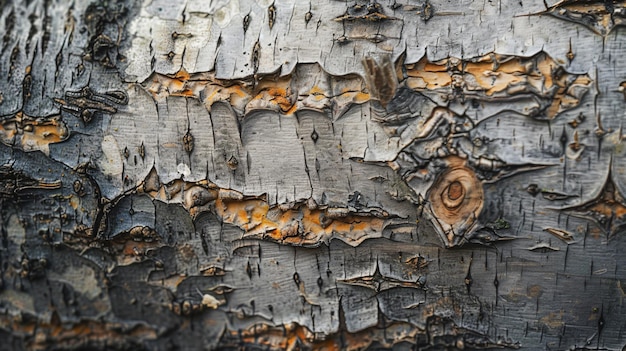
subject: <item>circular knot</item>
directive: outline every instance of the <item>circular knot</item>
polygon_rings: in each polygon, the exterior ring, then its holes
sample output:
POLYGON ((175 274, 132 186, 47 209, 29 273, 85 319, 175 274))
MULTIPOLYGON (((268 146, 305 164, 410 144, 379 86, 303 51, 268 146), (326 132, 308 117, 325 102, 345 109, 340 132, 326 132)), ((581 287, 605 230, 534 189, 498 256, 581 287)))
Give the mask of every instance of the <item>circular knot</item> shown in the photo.
POLYGON ((462 204, 465 197, 465 189, 461 183, 461 182, 455 180, 448 185, 446 189, 443 189, 441 195, 441 199, 444 206, 449 209, 454 209, 458 207, 462 204))
POLYGON ((484 197, 482 184, 471 169, 462 165, 457 164, 446 170, 438 176, 429 191, 427 196, 434 216, 442 227, 441 229, 446 233, 450 231, 460 235, 470 228, 478 217, 483 207, 484 197))

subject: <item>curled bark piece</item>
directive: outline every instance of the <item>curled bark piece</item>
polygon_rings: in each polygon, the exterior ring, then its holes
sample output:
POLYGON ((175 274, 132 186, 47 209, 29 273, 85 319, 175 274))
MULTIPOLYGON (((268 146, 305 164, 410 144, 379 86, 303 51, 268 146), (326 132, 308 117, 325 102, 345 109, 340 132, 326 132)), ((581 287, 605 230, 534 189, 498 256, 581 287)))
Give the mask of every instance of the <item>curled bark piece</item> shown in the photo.
POLYGON ((50 144, 59 143, 68 139, 70 135, 69 129, 59 114, 42 117, 29 116, 21 111, 14 115, 3 119, 0 123, 0 142, 26 151, 34 151, 38 150, 48 154, 50 144))
POLYGON ((181 70, 173 75, 155 73, 141 84, 157 101, 173 96, 196 97, 209 109, 215 102, 224 101, 229 103, 241 118, 252 111, 259 110, 271 110, 286 115, 293 115, 297 110, 310 109, 321 111, 331 110, 339 117, 354 104, 362 104, 371 100, 363 78, 356 74, 334 75, 325 71, 319 64, 307 63, 299 63, 293 71, 285 75, 274 73, 265 74, 259 73, 252 77, 236 80, 224 80, 217 78, 215 71, 189 74, 186 70, 181 70))
POLYGON ((545 228, 544 231, 549 233, 553 235, 559 239, 567 243, 571 243, 573 240, 573 235, 569 232, 565 230, 556 228, 545 228))
POLYGON ((551 120, 563 112, 578 106, 591 85, 591 80, 587 74, 576 74, 568 72, 545 52, 540 52, 530 57, 503 55, 492 53, 484 56, 467 59, 452 57, 432 62, 425 56, 416 63, 405 65, 406 77, 402 84, 411 89, 425 94, 440 93, 445 100, 464 102, 471 99, 490 104, 504 102, 510 102, 507 108, 532 118, 551 120))
POLYGON ((595 33, 602 36, 607 36, 615 27, 623 26, 626 22, 626 4, 621 1, 601 1, 563 0, 548 8, 546 11, 535 14, 538 15, 545 13, 557 18, 582 25, 588 28, 595 33))
POLYGON ((426 350, 441 349, 519 349, 519 344, 503 340, 493 341, 485 334, 457 325, 450 317, 442 317, 434 314, 427 317, 425 327, 419 327, 407 322, 389 320, 379 311, 379 320, 377 324, 359 331, 351 332, 346 328, 342 310, 340 307, 340 324, 337 331, 329 334, 315 333, 307 327, 294 322, 281 325, 271 325, 267 323, 257 323, 244 330, 228 330, 220 337, 220 344, 226 347, 244 345, 243 348, 262 348, 268 350, 290 350, 299 347, 303 349, 320 350, 367 350, 377 348, 394 349, 409 345, 413 348, 426 350))
POLYGON ((363 65, 365 69, 367 85, 371 96, 374 100, 378 100, 383 107, 386 107, 393 97, 394 97, 398 84, 394 67, 389 56, 384 56, 380 63, 378 63, 372 58, 368 57, 363 60, 363 65))

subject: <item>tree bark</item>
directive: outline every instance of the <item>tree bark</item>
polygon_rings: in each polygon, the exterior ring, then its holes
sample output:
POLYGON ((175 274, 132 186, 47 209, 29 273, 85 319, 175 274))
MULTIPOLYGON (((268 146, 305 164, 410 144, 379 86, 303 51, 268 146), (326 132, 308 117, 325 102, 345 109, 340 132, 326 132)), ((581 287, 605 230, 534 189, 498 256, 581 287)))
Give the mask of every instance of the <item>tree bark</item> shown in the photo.
POLYGON ((399 1, 313 2, 260 0, 105 2, 32 0, 0 2, 0 78, 0 350, 87 349, 353 349, 475 350, 479 349, 624 350, 625 281, 626 167, 622 125, 626 93, 626 63, 623 43, 626 1, 399 1))

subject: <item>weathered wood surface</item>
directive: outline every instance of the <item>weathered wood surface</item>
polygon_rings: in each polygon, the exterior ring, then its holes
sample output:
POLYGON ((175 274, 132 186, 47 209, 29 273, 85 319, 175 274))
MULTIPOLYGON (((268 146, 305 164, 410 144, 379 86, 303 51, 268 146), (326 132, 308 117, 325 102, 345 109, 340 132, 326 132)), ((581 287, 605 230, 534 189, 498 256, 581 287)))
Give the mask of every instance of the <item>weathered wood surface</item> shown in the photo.
POLYGON ((262 0, 101 2, 31 0, 0 2, 0 117, 0 349, 290 349, 351 349, 376 348, 421 349, 622 350, 626 343, 625 269, 626 163, 623 130, 626 80, 625 1, 389 1, 371 2, 262 0))

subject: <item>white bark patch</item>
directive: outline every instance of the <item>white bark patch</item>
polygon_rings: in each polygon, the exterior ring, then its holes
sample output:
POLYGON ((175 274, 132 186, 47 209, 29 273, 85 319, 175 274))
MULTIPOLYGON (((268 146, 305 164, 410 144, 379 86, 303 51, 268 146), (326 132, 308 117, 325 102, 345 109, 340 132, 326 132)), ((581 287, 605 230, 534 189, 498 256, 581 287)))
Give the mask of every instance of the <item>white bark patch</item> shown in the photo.
POLYGON ((259 6, 266 7, 274 3, 274 0, 256 0, 256 1, 259 6))
POLYGON ((86 296, 87 298, 92 299, 98 298, 102 290, 99 286, 93 270, 86 266, 77 267, 71 266, 61 274, 53 271, 49 273, 49 278, 55 280, 64 281, 70 284, 74 290, 78 291, 86 296))
POLYGON ((120 176, 123 170, 123 166, 122 159, 119 147, 115 138, 111 135, 105 135, 102 141, 101 147, 103 154, 97 161, 100 168, 105 175, 116 176, 120 176))
POLYGON ((239 14, 239 0, 233 0, 226 2, 222 1, 217 3, 215 7, 212 7, 209 11, 213 16, 217 24, 222 28, 228 26, 232 18, 239 14))
POLYGON ((182 176, 187 177, 191 174, 191 170, 188 165, 184 164, 185 163, 181 163, 177 165, 177 170, 182 176))
POLYGON ((211 295, 209 294, 204 294, 202 298, 202 305, 208 308, 215 309, 216 309, 223 303, 211 295))
POLYGON ((25 238, 26 234, 23 226, 20 222, 19 217, 16 215, 9 216, 7 228, 10 230, 7 230, 8 239, 16 245, 21 246, 25 242, 25 238))
POLYGON ((0 295, 0 299, 3 301, 7 301, 14 307, 18 309, 23 313, 36 313, 34 307, 34 301, 33 297, 29 294, 25 292, 21 292, 14 290, 4 290, 0 295))

